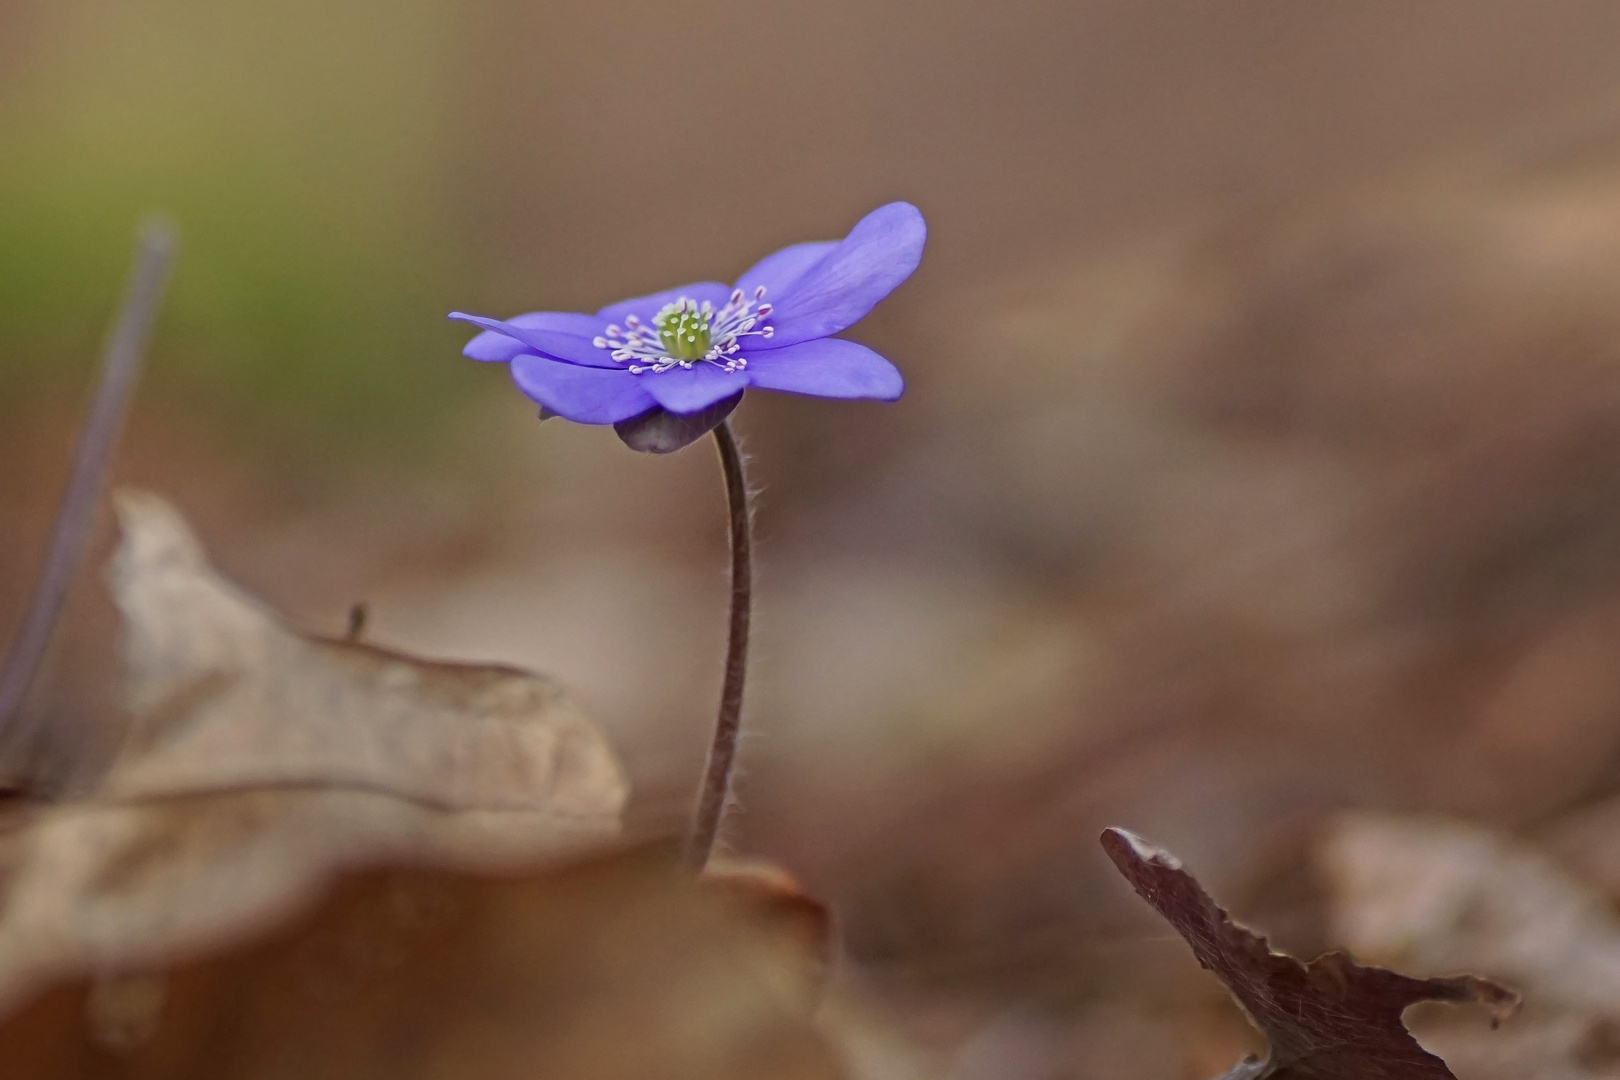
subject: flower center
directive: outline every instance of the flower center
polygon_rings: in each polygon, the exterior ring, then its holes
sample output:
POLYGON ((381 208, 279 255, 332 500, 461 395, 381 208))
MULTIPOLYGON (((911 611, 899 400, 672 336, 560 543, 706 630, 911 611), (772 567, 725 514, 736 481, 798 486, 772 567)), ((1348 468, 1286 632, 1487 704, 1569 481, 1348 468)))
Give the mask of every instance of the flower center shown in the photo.
POLYGON ((710 349, 713 312, 709 305, 698 306, 683 298, 661 310, 654 320, 665 354, 672 359, 691 361, 703 359, 710 349))
POLYGON ((763 302, 766 290, 762 285, 754 290, 751 298, 740 289, 734 291, 724 306, 716 310, 711 302, 682 297, 662 307, 649 325, 633 314, 626 317, 624 326, 609 325, 603 334, 592 341, 596 347, 609 350, 615 362, 628 362, 630 374, 666 372, 676 367, 689 369, 696 363, 711 363, 730 373, 746 368, 746 358, 738 354, 742 339, 749 336, 772 337, 773 327, 764 324, 773 306, 763 302))

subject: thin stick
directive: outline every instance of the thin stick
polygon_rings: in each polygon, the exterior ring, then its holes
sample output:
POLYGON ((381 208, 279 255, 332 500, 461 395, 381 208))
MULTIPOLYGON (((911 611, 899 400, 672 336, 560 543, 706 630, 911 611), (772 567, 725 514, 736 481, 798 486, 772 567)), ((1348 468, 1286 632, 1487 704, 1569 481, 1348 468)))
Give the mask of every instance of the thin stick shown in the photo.
POLYGON ((743 459, 728 422, 722 422, 714 431, 728 498, 731 548, 730 615, 724 677, 715 730, 698 798, 691 832, 685 852, 686 867, 699 873, 709 860, 729 797, 732 771, 737 747, 746 670, 751 608, 752 573, 751 560, 751 524, 743 459))
POLYGON ((70 477, 50 536, 46 557, 29 606, 0 673, 0 736, 4 735, 15 718, 43 656, 89 540, 112 454, 142 363, 143 353, 174 255, 175 243, 171 228, 161 221, 149 221, 141 228, 124 301, 104 347, 101 366, 89 413, 76 444, 70 477))

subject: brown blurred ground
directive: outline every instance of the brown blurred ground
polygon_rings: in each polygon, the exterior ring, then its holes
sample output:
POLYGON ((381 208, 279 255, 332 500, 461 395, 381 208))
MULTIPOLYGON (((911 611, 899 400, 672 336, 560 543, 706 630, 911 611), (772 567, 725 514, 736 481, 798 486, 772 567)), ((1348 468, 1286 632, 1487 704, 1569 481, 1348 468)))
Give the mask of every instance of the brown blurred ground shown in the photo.
MULTIPOLYGON (((1284 4, 1070 3, 579 4, 198 6, 0 4, 0 123, 63 188, 0 200, 5 234, 82 249, 98 275, 46 294, 25 260, 4 266, 0 499, 0 626, 19 613, 62 473, 82 372, 112 294, 127 214, 169 195, 191 245, 120 470, 186 507, 230 571, 313 627, 336 630, 350 601, 370 600, 377 640, 438 655, 523 662, 576 684, 630 761, 646 830, 679 822, 713 706, 723 602, 719 497, 707 449, 640 459, 603 432, 546 424, 489 369, 458 361, 443 311, 586 307, 679 280, 726 277, 781 242, 837 234, 870 206, 903 196, 928 214, 933 239, 919 275, 856 333, 902 365, 911 392, 894 408, 753 397, 738 416, 760 484, 764 569, 736 845, 784 860, 839 909, 857 983, 880 998, 923 1076, 1199 1076, 1225 1069, 1244 1036, 1174 942, 1139 912, 1094 845, 1103 824, 1132 826, 1193 861, 1207 884, 1303 948, 1320 942, 1296 854, 1316 817, 1340 805, 1440 809, 1526 831, 1613 794, 1620 775, 1620 82, 1611 69, 1620 11, 1605 3, 1284 4), (283 290, 257 308, 227 302, 262 265, 283 290), (344 335, 322 337, 299 322, 317 292, 344 335)), ((82 781, 110 738, 105 611, 90 572, 10 760, 54 786, 82 781)))

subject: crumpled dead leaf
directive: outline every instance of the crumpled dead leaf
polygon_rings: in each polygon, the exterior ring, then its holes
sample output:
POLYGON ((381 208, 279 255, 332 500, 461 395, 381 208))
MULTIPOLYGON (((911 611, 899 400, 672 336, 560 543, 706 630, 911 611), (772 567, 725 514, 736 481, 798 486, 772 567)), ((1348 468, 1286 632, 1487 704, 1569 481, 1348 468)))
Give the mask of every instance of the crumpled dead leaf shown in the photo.
POLYGON ((1359 812, 1340 815, 1325 832, 1314 854, 1328 891, 1331 932, 1363 956, 1424 971, 1449 970, 1467 964, 1522 985, 1531 1005, 1511 1030, 1484 1043, 1440 1021, 1420 1024, 1422 1038, 1479 1077, 1519 1078, 1530 1074, 1548 1080, 1620 1075, 1620 923, 1606 897, 1537 849, 1473 824, 1423 816, 1359 812))
POLYGON ((44 995, 0 1027, 0 1071, 9 1080, 499 1080, 550 1076, 579 1080, 833 1080, 843 1074, 834 1054, 813 1024, 826 913, 791 886, 749 873, 697 879, 681 872, 674 846, 629 850, 539 872, 474 874, 394 868, 341 875, 316 907, 245 943, 170 967, 165 975, 125 968, 110 979, 79 978, 44 995))
POLYGON ((451 869, 526 868, 586 849, 616 835, 628 785, 606 739, 544 678, 505 668, 433 663, 365 646, 302 636, 213 571, 180 515, 155 496, 125 492, 116 499, 125 537, 115 561, 113 587, 125 620, 134 719, 128 743, 93 799, 11 813, 0 833, 0 1013, 11 1011, 45 985, 86 972, 149 967, 190 957, 274 923, 310 900, 335 871, 351 866, 403 863, 451 869))
POLYGON ((512 668, 436 663, 358 644, 304 636, 287 629, 277 617, 211 569, 200 544, 176 511, 154 495, 124 491, 116 502, 125 538, 111 569, 115 596, 123 616, 134 726, 125 752, 103 784, 103 794, 121 798, 287 785, 374 789, 431 806, 542 813, 564 831, 580 820, 593 832, 617 816, 627 792, 622 773, 605 741, 551 681, 512 668))
POLYGON ((1456 1080, 1443 1061, 1423 1049, 1405 1028, 1401 1016, 1407 1007, 1421 1001, 1485 1002, 1502 1018, 1516 1008, 1518 995, 1494 983, 1472 976, 1418 980, 1385 969, 1360 965, 1341 952, 1328 953, 1308 963, 1270 950, 1265 939, 1232 921, 1174 856, 1121 829, 1107 829, 1101 837, 1105 850, 1128 881, 1188 942, 1201 965, 1218 976, 1268 1040, 1270 1050, 1264 1062, 1249 1056, 1218 1080, 1456 1080))
POLYGON ((1539 1005, 1557 1004, 1596 1009, 1620 1009, 1620 923, 1605 897, 1563 871, 1552 859, 1529 847, 1475 825, 1435 818, 1359 812, 1340 816, 1326 832, 1316 854, 1329 888, 1332 933, 1360 954, 1426 971, 1453 969, 1467 963, 1514 981, 1539 1005))

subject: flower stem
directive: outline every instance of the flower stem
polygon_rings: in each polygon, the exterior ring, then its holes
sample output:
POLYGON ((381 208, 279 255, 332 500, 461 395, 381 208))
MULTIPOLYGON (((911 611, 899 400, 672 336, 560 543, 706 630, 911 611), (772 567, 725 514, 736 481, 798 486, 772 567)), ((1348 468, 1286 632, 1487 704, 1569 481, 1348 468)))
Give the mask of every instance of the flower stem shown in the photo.
POLYGON ((78 436, 70 476, 48 544, 46 559, 21 626, 0 669, 0 733, 7 731, 21 706, 47 646, 89 540, 112 455, 142 363, 144 348, 157 312, 176 246, 171 227, 158 219, 142 226, 124 301, 106 343, 88 416, 78 436))
POLYGON ((751 523, 743 458, 728 422, 721 422, 713 431, 723 472, 728 502, 731 546, 730 609, 724 678, 715 728, 685 854, 685 865, 694 872, 701 872, 709 860, 727 804, 740 728, 741 709, 746 673, 752 590, 751 523))

